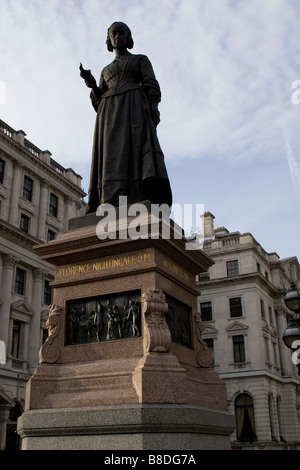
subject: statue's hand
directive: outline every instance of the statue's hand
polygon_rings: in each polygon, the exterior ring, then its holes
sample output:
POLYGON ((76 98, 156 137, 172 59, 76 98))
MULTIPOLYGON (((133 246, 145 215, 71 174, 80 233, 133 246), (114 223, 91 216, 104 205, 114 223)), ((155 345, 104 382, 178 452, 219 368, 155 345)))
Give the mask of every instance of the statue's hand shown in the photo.
POLYGON ((160 113, 159 111, 156 103, 153 103, 151 109, 151 118, 156 128, 159 123, 160 121, 160 113))
POLYGON ((84 79, 85 83, 88 88, 92 88, 96 86, 97 86, 96 80, 95 79, 91 73, 91 70, 87 70, 83 68, 81 62, 79 67, 80 71, 80 76, 84 79))
POLYGON ((91 75, 88 77, 84 79, 85 83, 88 88, 92 88, 92 89, 96 86, 97 86, 95 78, 91 75))

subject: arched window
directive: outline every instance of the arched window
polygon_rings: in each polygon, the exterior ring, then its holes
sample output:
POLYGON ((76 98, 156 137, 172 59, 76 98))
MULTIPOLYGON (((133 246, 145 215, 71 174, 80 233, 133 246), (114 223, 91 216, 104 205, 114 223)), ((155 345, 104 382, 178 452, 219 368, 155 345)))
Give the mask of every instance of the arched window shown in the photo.
POLYGON ((282 405, 282 401, 280 396, 278 396, 277 399, 277 407, 278 419, 279 429, 280 441, 281 441, 285 442, 284 433, 284 419, 282 405))
POLYGON ((256 440, 255 422, 253 401, 250 395, 243 393, 237 396, 235 402, 236 429, 238 441, 252 441, 256 440))
POLYGON ((18 434, 17 433, 17 422, 18 418, 22 413, 22 408, 21 406, 18 402, 15 406, 10 409, 9 419, 6 428, 6 439, 5 450, 19 450, 20 448, 20 438, 18 434))
POLYGON ((277 409, 275 404, 275 400, 272 393, 269 393, 268 398, 269 417, 270 423, 270 427, 271 437, 273 441, 277 441, 278 430, 277 409))

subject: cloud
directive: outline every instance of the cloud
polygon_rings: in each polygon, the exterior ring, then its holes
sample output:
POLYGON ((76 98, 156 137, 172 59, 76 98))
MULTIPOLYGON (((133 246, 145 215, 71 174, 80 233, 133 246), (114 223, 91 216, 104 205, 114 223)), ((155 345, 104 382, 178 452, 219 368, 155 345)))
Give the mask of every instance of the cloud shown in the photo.
MULTIPOLYGON (((0 105, 1 118, 15 129, 23 128, 28 139, 43 150, 49 149, 56 160, 66 167, 71 166, 84 177, 84 186, 87 191, 95 115, 89 101, 89 92, 79 75, 79 62, 91 69, 98 80, 102 68, 113 59, 105 45, 107 29, 114 20, 125 21, 131 28, 135 43, 132 53, 144 53, 150 58, 162 90, 162 100, 160 107, 162 121, 158 128, 159 137, 168 165, 173 170, 193 164, 193 173, 203 175, 209 166, 207 162, 215 162, 215 173, 221 161, 223 172, 226 166, 231 173, 242 168, 259 172, 262 165, 291 169, 291 181, 295 190, 299 189, 300 107, 291 104, 292 82, 300 78, 298 67, 300 62, 299 33, 300 4, 292 0, 151 0, 50 0, 1 0, 0 37, 0 82, 5 85, 6 102, 0 105)), ((176 200, 182 198, 192 188, 178 184, 174 189, 176 200)), ((258 189, 249 183, 249 193, 258 189)), ((231 178, 231 174, 224 174, 222 178, 231 178)), ((202 196, 200 184, 196 191, 202 196)))
POLYGON ((286 154, 289 166, 291 177, 292 182, 296 192, 300 193, 300 167, 293 153, 291 146, 290 140, 286 130, 287 129, 283 129, 285 144, 286 154))
POLYGON ((2 0, 1 31, 1 72, 7 84, 7 107, 13 110, 21 108, 18 121, 29 122, 30 128, 43 142, 53 142, 55 151, 64 146, 66 152, 58 157, 66 160, 79 157, 78 153, 91 151, 87 138, 83 144, 80 127, 86 132, 93 123, 93 115, 88 102, 88 92, 79 78, 78 69, 80 61, 98 77, 101 70, 112 58, 105 48, 107 27, 117 18, 130 24, 136 44, 134 52, 149 55, 162 88, 163 100, 161 104, 162 122, 159 130, 168 158, 204 157, 208 154, 223 154, 224 158, 239 158, 247 152, 247 158, 261 158, 261 154, 277 158, 267 146, 263 128, 268 129, 268 140, 282 144, 275 123, 278 111, 272 102, 271 83, 275 79, 284 95, 289 80, 297 78, 297 72, 290 62, 295 46, 292 39, 298 31, 297 14, 299 9, 293 2, 278 0, 260 2, 255 0, 249 2, 227 1, 171 0, 147 2, 96 1, 54 0, 50 2, 11 0, 2 0))

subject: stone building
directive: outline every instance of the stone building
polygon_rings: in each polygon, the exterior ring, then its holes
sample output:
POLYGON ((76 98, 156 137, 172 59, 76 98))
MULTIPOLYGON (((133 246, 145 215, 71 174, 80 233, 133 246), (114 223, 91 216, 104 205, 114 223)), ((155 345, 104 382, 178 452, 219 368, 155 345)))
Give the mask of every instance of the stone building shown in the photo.
POLYGON ((43 261, 33 250, 33 246, 53 239, 67 228, 68 219, 82 214, 84 192, 81 187, 81 177, 70 168, 66 169, 53 160, 49 151, 42 151, 25 138, 25 134, 22 130, 16 131, 0 119, 0 448, 16 448, 16 420, 23 410, 26 384, 37 366, 39 349, 47 332, 46 322, 51 301, 51 282, 55 276, 53 266, 43 261))
POLYGON ((199 300, 199 308, 206 326, 203 336, 213 354, 213 366, 226 382, 229 409, 236 417, 236 429, 232 436, 232 448, 263 449, 300 448, 300 398, 298 370, 292 362, 291 352, 282 341, 282 335, 288 324, 289 311, 284 304, 284 298, 293 280, 300 288, 300 269, 297 257, 292 257, 281 260, 276 253, 267 253, 250 233, 229 232, 225 227, 214 229, 214 217, 209 211, 203 215, 204 237, 204 251, 214 259, 215 263, 208 272, 197 277, 201 293, 199 300))

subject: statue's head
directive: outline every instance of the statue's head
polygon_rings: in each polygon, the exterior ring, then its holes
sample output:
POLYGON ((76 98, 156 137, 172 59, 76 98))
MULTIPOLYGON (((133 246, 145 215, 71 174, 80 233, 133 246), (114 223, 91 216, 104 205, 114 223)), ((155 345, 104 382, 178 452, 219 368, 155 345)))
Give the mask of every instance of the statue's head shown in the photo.
POLYGON ((132 36, 131 31, 127 25, 125 23, 121 22, 115 22, 108 28, 107 38, 106 42, 108 51, 112 52, 113 50, 113 48, 110 37, 110 30, 118 28, 125 29, 127 32, 127 37, 126 48, 128 49, 132 49, 134 44, 134 42, 132 36))

